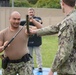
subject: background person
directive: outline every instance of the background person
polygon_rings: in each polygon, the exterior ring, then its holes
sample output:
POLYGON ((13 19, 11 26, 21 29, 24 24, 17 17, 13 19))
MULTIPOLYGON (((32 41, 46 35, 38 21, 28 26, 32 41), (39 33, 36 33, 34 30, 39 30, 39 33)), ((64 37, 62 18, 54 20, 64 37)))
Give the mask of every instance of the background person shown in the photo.
MULTIPOLYGON (((36 60, 38 67, 38 71, 41 72, 42 72, 42 62, 41 51, 40 53, 41 48, 40 47, 42 43, 42 39, 41 36, 38 36, 36 34, 32 35, 30 38, 29 36, 28 44, 28 48, 31 55, 33 58, 33 51, 35 51, 37 62, 36 60)), ((30 18, 31 16, 33 18, 31 22, 31 19, 29 25, 34 26, 36 26, 38 29, 43 27, 41 26, 43 25, 37 25, 35 21, 36 21, 42 24, 42 19, 39 17, 35 16, 35 10, 33 8, 29 8, 28 10, 28 14, 30 18)), ((24 25, 26 21, 24 20, 22 21, 21 21, 20 25, 24 25)), ((32 57, 32 61, 31 61, 33 69, 34 69, 34 61, 32 57)))

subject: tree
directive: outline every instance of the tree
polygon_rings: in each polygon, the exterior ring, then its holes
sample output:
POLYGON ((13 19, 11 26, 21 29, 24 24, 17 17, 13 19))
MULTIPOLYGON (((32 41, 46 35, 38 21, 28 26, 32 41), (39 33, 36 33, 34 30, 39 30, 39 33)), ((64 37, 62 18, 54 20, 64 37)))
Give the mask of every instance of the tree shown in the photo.
MULTIPOLYGON (((27 0, 14 0, 14 6, 17 7, 32 7, 32 3, 31 5, 27 0)), ((12 0, 10 2, 10 6, 12 6, 12 0)))
POLYGON ((35 3, 39 0, 27 0, 28 2, 32 4, 37 4, 35 3))
POLYGON ((35 6, 40 7, 53 8, 60 8, 60 6, 59 1, 61 0, 38 0, 38 1, 35 6))
MULTIPOLYGON (((14 5, 17 7, 32 7, 45 8, 60 8, 60 2, 59 4, 60 0, 14 0, 14 5)), ((11 1, 13 0, 10 0, 10 4, 12 4, 11 1)))

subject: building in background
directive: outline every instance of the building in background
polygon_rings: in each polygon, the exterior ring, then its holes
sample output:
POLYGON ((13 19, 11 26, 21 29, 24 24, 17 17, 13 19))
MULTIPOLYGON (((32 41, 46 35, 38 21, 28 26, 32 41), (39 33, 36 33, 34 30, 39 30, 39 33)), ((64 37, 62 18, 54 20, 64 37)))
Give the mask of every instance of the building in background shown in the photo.
POLYGON ((10 5, 10 0, 0 0, 0 7, 9 7, 10 5))

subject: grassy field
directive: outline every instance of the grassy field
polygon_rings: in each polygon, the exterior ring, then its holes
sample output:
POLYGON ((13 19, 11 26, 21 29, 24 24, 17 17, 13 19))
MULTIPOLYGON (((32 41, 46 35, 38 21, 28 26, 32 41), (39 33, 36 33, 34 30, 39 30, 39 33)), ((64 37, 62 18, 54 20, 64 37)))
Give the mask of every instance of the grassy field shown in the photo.
MULTIPOLYGON (((42 42, 41 51, 43 64, 43 67, 51 67, 52 63, 53 60, 57 50, 58 46, 58 40, 57 35, 52 35, 54 36, 42 36, 42 42)), ((34 59, 35 62, 35 67, 37 67, 35 55, 34 56, 35 61, 34 59)))
MULTIPOLYGON (((43 67, 51 67, 52 62, 56 53, 58 45, 58 40, 56 35, 52 35, 54 36, 42 36, 42 40, 41 51, 43 64, 43 67)), ((34 55, 34 60, 35 58, 34 63, 35 61, 34 65, 35 63, 35 67, 37 67, 35 54, 34 55)), ((1 67, 1 58, 0 60, 0 69, 1 67)))

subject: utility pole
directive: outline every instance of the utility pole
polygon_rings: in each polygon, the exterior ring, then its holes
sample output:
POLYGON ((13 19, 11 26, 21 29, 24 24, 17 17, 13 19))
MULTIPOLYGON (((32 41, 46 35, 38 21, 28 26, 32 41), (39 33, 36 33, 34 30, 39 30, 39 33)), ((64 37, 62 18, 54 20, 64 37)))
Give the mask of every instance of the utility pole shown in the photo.
POLYGON ((12 7, 14 7, 14 0, 12 0, 12 7))

